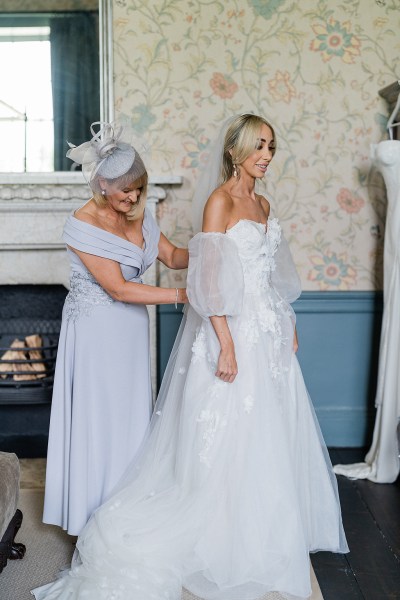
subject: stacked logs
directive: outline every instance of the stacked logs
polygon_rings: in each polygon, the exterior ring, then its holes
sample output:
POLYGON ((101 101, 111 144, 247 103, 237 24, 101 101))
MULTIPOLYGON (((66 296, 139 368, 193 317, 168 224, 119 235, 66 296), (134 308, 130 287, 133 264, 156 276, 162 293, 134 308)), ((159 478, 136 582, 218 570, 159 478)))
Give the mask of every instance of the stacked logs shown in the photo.
POLYGON ((34 334, 35 335, 26 336, 24 340, 14 339, 9 348, 0 358, 0 377, 3 379, 9 378, 18 381, 30 381, 46 377, 46 368, 41 349, 43 345, 41 336, 34 334))

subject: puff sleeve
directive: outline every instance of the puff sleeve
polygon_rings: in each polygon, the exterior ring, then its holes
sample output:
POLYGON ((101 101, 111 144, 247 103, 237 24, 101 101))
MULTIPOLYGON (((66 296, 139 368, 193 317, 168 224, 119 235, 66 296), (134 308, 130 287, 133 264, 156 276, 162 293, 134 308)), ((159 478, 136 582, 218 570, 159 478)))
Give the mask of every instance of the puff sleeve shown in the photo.
POLYGON ((212 316, 236 316, 240 314, 242 309, 244 289, 243 271, 236 244, 223 233, 197 233, 188 244, 189 254, 189 262, 187 282, 187 293, 190 304, 199 315, 204 318, 212 316))
POLYGON ((281 232, 280 240, 275 255, 274 255, 275 267, 271 274, 271 284, 278 294, 288 303, 292 303, 301 295, 301 282, 294 263, 288 243, 281 232))

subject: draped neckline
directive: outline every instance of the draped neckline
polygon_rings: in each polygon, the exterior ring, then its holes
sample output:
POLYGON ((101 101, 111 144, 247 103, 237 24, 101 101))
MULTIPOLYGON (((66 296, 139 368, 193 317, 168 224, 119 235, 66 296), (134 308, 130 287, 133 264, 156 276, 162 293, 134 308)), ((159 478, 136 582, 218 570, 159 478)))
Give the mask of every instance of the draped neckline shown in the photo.
POLYGON ((136 249, 143 253, 145 252, 147 245, 147 230, 146 226, 147 210, 145 209, 142 225, 142 230, 144 242, 143 247, 140 246, 120 236, 95 225, 86 222, 79 219, 72 213, 69 218, 79 223, 85 230, 85 228, 89 231, 94 231, 98 234, 98 237, 103 237, 103 239, 111 238, 115 239, 115 238, 119 241, 120 245, 128 249, 132 246, 136 249))

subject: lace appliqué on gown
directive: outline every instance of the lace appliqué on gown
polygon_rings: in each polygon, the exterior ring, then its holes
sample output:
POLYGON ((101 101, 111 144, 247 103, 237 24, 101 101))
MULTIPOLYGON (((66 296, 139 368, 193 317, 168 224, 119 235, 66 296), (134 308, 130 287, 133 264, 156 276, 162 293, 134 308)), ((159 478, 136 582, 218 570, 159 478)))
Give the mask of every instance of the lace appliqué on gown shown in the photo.
POLYGON ((239 254, 242 264, 246 293, 259 293, 267 289, 271 284, 271 274, 276 268, 274 257, 281 240, 281 228, 277 219, 270 219, 268 223, 268 229, 266 232, 263 224, 245 220, 240 221, 228 231, 228 235, 236 241, 239 250, 239 254), (255 226, 260 231, 264 230, 264 235, 253 236, 255 226))
POLYGON ((287 344, 289 340, 283 332, 281 322, 282 318, 281 313, 288 317, 285 305, 277 295, 272 293, 271 286, 271 273, 277 269, 274 256, 281 242, 282 233, 279 221, 275 218, 268 221, 268 229, 263 235, 256 238, 248 233, 256 226, 261 231, 265 225, 244 220, 239 222, 229 233, 237 242, 242 263, 245 283, 245 293, 253 295, 253 302, 247 306, 243 313, 240 328, 243 338, 249 349, 258 343, 261 335, 265 333, 271 334, 272 351, 270 356, 269 366, 272 378, 275 379, 287 372, 281 357, 283 346, 287 344))
POLYGON ((230 384, 217 379, 207 390, 209 399, 207 406, 202 409, 196 421, 200 424, 200 433, 202 441, 202 447, 199 452, 199 458, 201 463, 210 468, 212 465, 212 452, 218 433, 226 427, 228 423, 227 411, 227 407, 221 403, 221 396, 224 388, 230 384))
POLYGON ((114 303, 114 301, 100 285, 92 279, 79 273, 73 273, 71 277, 70 286, 70 290, 66 298, 65 305, 65 312, 67 320, 75 321, 83 316, 89 316, 94 308, 98 306, 106 306, 114 303))
MULTIPOLYGON (((263 343, 267 366, 271 380, 275 382, 278 393, 288 369, 288 351, 291 347, 293 331, 290 308, 272 284, 271 275, 276 269, 275 256, 282 239, 282 231, 277 219, 269 219, 267 228, 262 224, 246 220, 241 220, 229 230, 226 237, 235 243, 243 273, 244 295, 242 312, 239 319, 233 316, 227 317, 235 342, 252 352, 256 352, 259 345, 263 343)), ((227 401, 226 391, 230 384, 215 378, 215 382, 207 389, 207 402, 196 416, 198 440, 198 454, 200 462, 208 468, 212 468, 219 447, 218 440, 230 422, 249 418, 255 407, 255 397, 249 392, 236 402, 227 401)), ((191 364, 208 363, 208 369, 216 370, 219 351, 219 344, 214 348, 211 341, 214 337, 208 318, 197 329, 192 348, 191 364)), ((224 287, 222 281, 208 286, 213 294, 224 287)), ((221 277, 226 276, 230 265, 224 265, 225 269, 221 273, 221 277)), ((206 271, 212 272, 212 262, 206 271)))
POLYGON ((205 359, 209 360, 209 354, 207 348, 205 331, 203 325, 196 331, 196 337, 193 343, 192 348, 192 354, 191 363, 195 364, 195 363, 201 361, 199 360, 205 359))

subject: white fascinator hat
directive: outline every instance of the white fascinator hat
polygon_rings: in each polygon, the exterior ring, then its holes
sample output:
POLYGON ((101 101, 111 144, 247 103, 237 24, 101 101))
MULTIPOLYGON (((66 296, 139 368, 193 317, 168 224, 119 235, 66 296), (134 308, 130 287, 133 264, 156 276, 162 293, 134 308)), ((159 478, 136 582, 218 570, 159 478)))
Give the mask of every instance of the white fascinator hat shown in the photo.
POLYGON ((142 216, 146 202, 148 177, 146 168, 137 148, 143 153, 147 152, 147 147, 143 141, 137 140, 134 147, 132 143, 133 135, 132 128, 129 124, 125 125, 118 122, 109 123, 97 121, 91 124, 90 130, 92 135, 90 140, 77 146, 70 144, 66 156, 77 164, 82 166, 82 172, 93 193, 93 199, 98 206, 104 206, 108 203, 103 180, 115 184, 121 189, 135 182, 140 189, 140 194, 130 210, 126 215, 128 220, 136 220, 142 216))
MULTIPOLYGON (((141 156, 132 143, 133 134, 131 126, 117 122, 109 123, 98 121, 91 124, 90 129, 92 136, 90 140, 77 146, 68 142, 69 148, 65 155, 78 165, 82 166, 83 175, 91 187, 93 182, 99 177, 109 180, 118 179, 130 171, 135 163, 137 163, 137 177, 141 177, 146 171, 141 156)), ((143 155, 147 150, 143 141, 138 141, 136 145, 143 155)))

